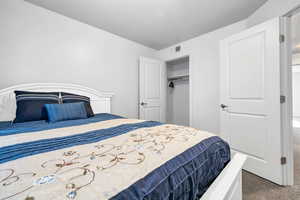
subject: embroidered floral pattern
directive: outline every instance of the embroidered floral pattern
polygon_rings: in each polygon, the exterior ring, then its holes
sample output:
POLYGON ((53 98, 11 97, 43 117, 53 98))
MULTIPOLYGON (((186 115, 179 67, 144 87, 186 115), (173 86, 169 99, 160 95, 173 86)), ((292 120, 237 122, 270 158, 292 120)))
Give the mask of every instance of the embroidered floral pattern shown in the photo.
MULTIPOLYGON (((114 167, 120 165, 139 165, 147 159, 147 156, 158 156, 162 154, 169 144, 175 141, 178 142, 185 142, 200 132, 195 129, 186 127, 171 125, 162 125, 164 126, 146 128, 140 129, 132 133, 128 133, 126 139, 119 145, 112 144, 102 141, 95 144, 91 144, 91 149, 90 153, 83 153, 73 150, 63 152, 61 157, 48 160, 39 165, 43 168, 53 172, 47 176, 39 177, 36 175, 40 172, 17 173, 12 169, 6 169, 0 170, 0 190, 4 191, 6 187, 13 186, 13 184, 24 179, 33 178, 32 185, 25 186, 22 190, 18 191, 3 198, 1 200, 9 199, 31 189, 37 185, 48 184, 55 184, 56 179, 64 179, 66 183, 65 186, 66 194, 65 194, 68 199, 75 199, 81 189, 88 186, 94 182, 96 173, 101 173, 114 167), (145 149, 153 153, 153 155, 145 154, 145 149)), ((108 196, 109 191, 102 191, 108 196)))

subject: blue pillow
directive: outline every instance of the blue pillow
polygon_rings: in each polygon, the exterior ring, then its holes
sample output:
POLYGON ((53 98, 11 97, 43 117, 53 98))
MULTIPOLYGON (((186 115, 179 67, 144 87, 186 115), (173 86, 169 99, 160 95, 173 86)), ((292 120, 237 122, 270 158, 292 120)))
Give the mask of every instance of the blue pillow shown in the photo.
POLYGON ((47 114, 44 108, 45 103, 46 104, 55 104, 59 103, 59 93, 57 92, 41 92, 21 91, 15 91, 17 108, 16 113, 16 117, 14 121, 14 123, 19 123, 31 121, 47 120, 47 114))
POLYGON ((85 96, 69 93, 62 92, 61 95, 62 99, 62 103, 71 103, 84 102, 88 117, 93 117, 94 115, 94 113, 90 104, 90 98, 85 96))
POLYGON ((48 121, 52 123, 55 122, 68 120, 85 119, 88 117, 87 114, 85 107, 85 104, 82 102, 78 102, 80 103, 76 103, 56 104, 45 104, 45 108, 47 112, 48 117, 48 121))

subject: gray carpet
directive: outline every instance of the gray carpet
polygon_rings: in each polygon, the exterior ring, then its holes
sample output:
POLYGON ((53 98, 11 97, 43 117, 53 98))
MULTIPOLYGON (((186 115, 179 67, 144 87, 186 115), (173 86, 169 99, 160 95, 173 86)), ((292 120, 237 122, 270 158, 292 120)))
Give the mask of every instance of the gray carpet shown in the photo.
POLYGON ((295 178, 295 185, 291 187, 282 187, 265 180, 250 173, 244 171, 243 174, 243 200, 300 200, 300 146, 295 146, 294 156, 295 174, 294 172, 295 178))

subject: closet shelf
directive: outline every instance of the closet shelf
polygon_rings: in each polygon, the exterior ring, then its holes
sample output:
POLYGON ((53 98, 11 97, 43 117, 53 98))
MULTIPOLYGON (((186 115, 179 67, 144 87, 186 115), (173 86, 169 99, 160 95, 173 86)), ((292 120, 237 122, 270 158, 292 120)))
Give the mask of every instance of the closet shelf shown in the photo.
POLYGON ((168 81, 184 80, 188 80, 189 79, 189 75, 182 75, 178 76, 168 77, 168 81))

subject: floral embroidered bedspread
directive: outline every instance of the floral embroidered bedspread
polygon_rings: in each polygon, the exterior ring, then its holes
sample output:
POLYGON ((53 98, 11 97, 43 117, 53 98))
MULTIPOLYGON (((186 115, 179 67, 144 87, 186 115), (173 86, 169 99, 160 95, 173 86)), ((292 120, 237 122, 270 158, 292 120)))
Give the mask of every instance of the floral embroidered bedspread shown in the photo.
POLYGON ((51 200, 76 199, 80 200, 123 199, 194 199, 201 196, 210 184, 218 175, 230 160, 230 152, 228 144, 219 138, 207 132, 197 130, 193 128, 134 119, 116 118, 105 120, 95 121, 76 125, 16 134, 0 136, 0 200, 10 199, 43 200, 51 200))

